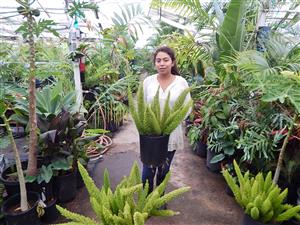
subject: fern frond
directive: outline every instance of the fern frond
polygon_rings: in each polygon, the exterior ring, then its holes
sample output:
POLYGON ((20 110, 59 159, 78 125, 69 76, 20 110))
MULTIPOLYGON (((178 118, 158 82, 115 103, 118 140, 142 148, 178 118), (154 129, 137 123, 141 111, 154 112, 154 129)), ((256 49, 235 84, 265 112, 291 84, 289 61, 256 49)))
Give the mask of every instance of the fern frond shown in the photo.
POLYGON ((159 97, 159 86, 157 90, 157 91, 151 104, 151 108, 154 113, 158 122, 159 121, 161 120, 160 106, 159 97))
POLYGON ((103 187, 106 193, 107 193, 110 188, 111 184, 110 186, 110 181, 109 174, 107 168, 105 168, 104 172, 103 183, 103 187))
POLYGON ((78 168, 83 180, 88 191, 90 196, 98 199, 101 194, 99 190, 92 179, 91 178, 88 174, 87 170, 83 167, 79 161, 78 162, 78 168))
POLYGON ((135 109, 134 102, 131 90, 132 89, 128 88, 128 98, 129 110, 132 116, 136 126, 138 130, 139 131, 143 131, 143 127, 141 123, 142 119, 141 121, 138 113, 135 109))
POLYGON ((165 127, 163 131, 163 134, 169 134, 183 121, 187 114, 189 110, 192 106, 193 105, 193 101, 191 99, 188 103, 178 110, 177 109, 176 114, 172 119, 172 120, 166 122, 165 127))
POLYGON ((71 212, 68 210, 63 208, 58 205, 56 205, 57 208, 62 215, 67 218, 75 221, 76 222, 84 224, 95 225, 100 225, 97 222, 92 219, 89 218, 76 213, 71 212))
POLYGON ((171 112, 170 105, 170 92, 169 92, 166 100, 165 103, 164 107, 163 112, 160 123, 161 125, 161 129, 164 130, 166 121, 171 112))
POLYGON ((144 121, 144 117, 146 109, 144 95, 144 91, 143 84, 141 81, 140 84, 138 88, 137 95, 137 110, 138 116, 140 120, 140 121, 144 121))
POLYGON ((158 208, 163 205, 180 195, 190 190, 192 188, 188 187, 183 187, 178 189, 177 189, 166 194, 161 197, 155 201, 154 206, 154 208, 158 208))
POLYGON ((148 214, 146 213, 135 212, 133 216, 134 220, 134 225, 144 225, 146 218, 147 220, 148 214))
POLYGON ((181 214, 178 212, 176 212, 172 210, 152 210, 151 213, 151 215, 156 216, 167 216, 165 217, 177 215, 181 214))
POLYGON ((184 104, 185 100, 187 96, 190 92, 192 89, 192 87, 188 88, 186 88, 186 89, 182 91, 178 98, 176 100, 172 109, 174 111, 176 111, 180 109, 184 104))

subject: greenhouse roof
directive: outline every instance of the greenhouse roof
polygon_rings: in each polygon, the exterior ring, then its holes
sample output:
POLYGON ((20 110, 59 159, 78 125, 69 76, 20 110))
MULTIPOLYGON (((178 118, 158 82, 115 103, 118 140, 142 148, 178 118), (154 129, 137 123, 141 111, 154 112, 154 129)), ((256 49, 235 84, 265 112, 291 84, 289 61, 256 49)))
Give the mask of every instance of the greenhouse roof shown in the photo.
MULTIPOLYGON (((160 19, 172 26, 182 29, 192 30, 192 26, 188 25, 183 25, 180 21, 180 17, 176 11, 163 9, 160 13, 158 10, 151 10, 150 6, 151 0, 85 0, 85 2, 96 3, 99 9, 98 13, 89 9, 84 11, 86 18, 78 20, 78 26, 83 33, 85 38, 99 38, 100 26, 104 29, 113 25, 112 18, 115 14, 119 14, 123 5, 134 4, 139 4, 146 15, 150 15, 152 20, 160 19)), ((33 3, 33 8, 38 8, 41 13, 39 19, 52 20, 58 24, 53 28, 58 31, 62 37, 68 37, 69 31, 74 25, 74 19, 70 18, 66 12, 66 7, 72 0, 31 0, 33 3)), ((290 27, 288 27, 290 33, 295 32, 299 32, 300 28, 300 24, 299 20, 300 16, 300 4, 296 7, 291 8, 292 3, 295 7, 295 1, 281 1, 269 0, 269 8, 266 15, 266 26, 275 22, 279 23, 283 20, 290 21, 297 21, 290 27)), ((15 0, 2 0, 0 3, 0 39, 5 39, 9 40, 17 38, 19 35, 15 32, 22 22, 23 20, 22 16, 15 10, 18 4, 15 0)), ((153 32, 148 26, 145 30, 144 39, 145 39, 151 35, 153 32)), ((205 4, 215 2, 212 0, 202 0, 200 4, 205 4)), ((52 37, 52 34, 43 33, 42 37, 52 37)), ((202 31, 209 32, 209 28, 202 31)), ((225 3, 229 1, 217 1, 225 3)))
MULTIPOLYGON (((149 9, 151 0, 128 0, 124 1, 120 0, 86 0, 85 2, 95 3, 99 9, 97 14, 94 10, 86 9, 84 12, 86 18, 78 19, 78 26, 87 38, 97 38, 101 26, 103 29, 109 27, 113 24, 111 19, 115 13, 120 13, 121 7, 127 4, 139 4, 146 14, 149 9)), ((38 19, 52 20, 58 24, 54 27, 63 37, 67 37, 70 29, 74 24, 75 20, 69 17, 66 11, 66 4, 69 4, 70 0, 35 0, 31 7, 39 9, 41 13, 38 19)), ((22 16, 17 13, 16 8, 20 5, 14 0, 8 0, 4 1, 0 1, 0 36, 3 38, 10 38, 18 36, 15 31, 21 24, 23 20, 22 16)), ((51 36, 53 35, 43 33, 43 37, 51 36)))

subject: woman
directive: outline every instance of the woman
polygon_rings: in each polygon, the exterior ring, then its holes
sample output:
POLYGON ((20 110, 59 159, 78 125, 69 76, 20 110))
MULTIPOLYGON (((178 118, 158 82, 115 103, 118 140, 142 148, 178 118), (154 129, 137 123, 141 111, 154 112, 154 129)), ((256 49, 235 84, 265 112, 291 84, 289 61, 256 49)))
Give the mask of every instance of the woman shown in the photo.
MULTIPOLYGON (((151 103, 159 87, 159 98, 161 110, 163 107, 170 91, 170 107, 172 108, 177 98, 181 93, 184 89, 188 88, 188 83, 184 78, 180 76, 176 65, 175 52, 170 48, 165 46, 157 49, 154 54, 153 61, 156 69, 158 73, 153 75, 146 78, 143 83, 144 91, 144 96, 147 103, 151 103)), ((169 171, 172 160, 176 150, 183 149, 183 131, 181 123, 170 135, 168 149, 168 154, 166 162, 162 166, 156 167, 158 168, 148 166, 144 164, 143 167, 142 178, 144 185, 148 179, 149 185, 149 192, 153 192, 153 188, 154 178, 157 171, 156 184, 157 186, 163 181, 166 175, 169 171)), ((186 102, 190 100, 190 95, 189 93, 185 100, 186 102)))

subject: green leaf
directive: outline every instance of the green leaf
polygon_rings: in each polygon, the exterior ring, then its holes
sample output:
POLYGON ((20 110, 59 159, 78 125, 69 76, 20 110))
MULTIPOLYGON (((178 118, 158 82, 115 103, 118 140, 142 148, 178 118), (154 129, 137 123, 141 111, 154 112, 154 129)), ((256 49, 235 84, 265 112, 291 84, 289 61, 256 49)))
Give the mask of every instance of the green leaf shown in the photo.
POLYGON ((66 170, 70 169, 70 166, 67 160, 63 159, 59 159, 59 160, 54 161, 56 162, 51 163, 53 171, 54 170, 66 170))
POLYGON ((52 166, 50 165, 46 167, 47 166, 43 165, 40 170, 40 177, 43 178, 39 181, 38 179, 38 183, 42 183, 40 182, 45 181, 46 183, 50 183, 49 182, 51 179, 53 175, 53 173, 52 166))
POLYGON ((216 163, 222 161, 225 157, 226 156, 222 153, 220 154, 218 154, 213 157, 210 161, 210 163, 216 163))
POLYGON ((220 112, 216 112, 215 115, 216 117, 220 119, 225 120, 226 118, 225 114, 223 112, 219 111, 220 112))
POLYGON ((26 176, 25 179, 25 181, 31 183, 35 181, 36 179, 37 181, 37 176, 26 176))
POLYGON ((226 147, 228 148, 224 148, 224 153, 227 155, 233 155, 235 151, 236 150, 232 147, 226 147))
POLYGON ((242 45, 244 40, 245 30, 244 22, 245 20, 246 1, 242 0, 231 0, 228 7, 224 20, 221 26, 219 36, 217 36, 219 45, 221 51, 225 51, 226 52, 234 50, 238 51, 242 50, 242 45))
POLYGON ((6 135, 5 137, 1 137, 0 140, 0 150, 3 149, 7 148, 10 144, 10 141, 8 137, 6 135))
POLYGON ((6 104, 2 101, 0 99, 0 116, 1 116, 5 113, 7 108, 6 104))

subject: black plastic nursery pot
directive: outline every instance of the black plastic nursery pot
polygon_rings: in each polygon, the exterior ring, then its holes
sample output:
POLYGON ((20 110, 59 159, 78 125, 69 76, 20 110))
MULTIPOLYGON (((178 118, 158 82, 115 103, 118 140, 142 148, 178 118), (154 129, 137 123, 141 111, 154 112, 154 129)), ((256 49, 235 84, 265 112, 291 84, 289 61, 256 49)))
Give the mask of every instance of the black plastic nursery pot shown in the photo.
POLYGON ((203 158, 206 158, 207 154, 207 144, 206 144, 202 142, 198 141, 195 148, 195 155, 196 153, 199 157, 203 158))
MULTIPOLYGON (((79 189, 85 186, 83 179, 79 171, 79 169, 76 169, 76 185, 78 189, 79 189)), ((87 169, 87 165, 84 165, 84 168, 87 169)))
POLYGON ((30 207, 29 210, 22 212, 20 211, 16 212, 15 209, 19 207, 20 203, 20 194, 16 194, 13 196, 9 198, 3 203, 2 210, 5 218, 6 224, 7 225, 38 225, 42 224, 38 216, 37 209, 38 203, 40 198, 38 193, 32 192, 27 192, 27 196, 30 207))
POLYGON ((48 202, 44 203, 46 204, 46 207, 44 209, 45 213, 44 214, 41 218, 41 221, 45 223, 51 223, 55 221, 58 218, 59 214, 58 209, 57 211, 56 204, 57 200, 58 199, 54 198, 48 202))
POLYGON ((280 225, 277 223, 263 223, 255 220, 251 218, 251 217, 246 214, 245 214, 243 218, 242 225, 280 225))
MULTIPOLYGON (((6 167, 8 168, 4 169, 0 177, 0 179, 4 185, 7 193, 8 197, 12 196, 18 193, 20 193, 19 181, 17 180, 11 180, 8 178, 8 174, 12 173, 14 171, 16 171, 15 168, 12 172, 12 168, 16 165, 12 165, 12 167, 6 167)), ((48 199, 53 196, 53 192, 52 187, 53 183, 51 178, 50 183, 41 182, 43 183, 39 184, 36 181, 32 182, 26 182, 26 190, 29 191, 41 193, 43 191, 47 199, 48 199)), ((22 169, 26 169, 27 165, 27 161, 23 162, 22 163, 22 169)))
POLYGON ((107 125, 106 129, 112 132, 114 132, 118 131, 119 127, 119 126, 116 122, 112 121, 108 121, 110 122, 107 122, 106 127, 107 125))
POLYGON ((213 163, 210 162, 213 157, 214 157, 216 153, 212 151, 208 150, 207 151, 207 158, 206 165, 208 169, 212 172, 216 173, 220 172, 221 168, 221 162, 213 163))
POLYGON ((69 202, 73 200, 76 197, 77 187, 76 171, 67 171, 66 174, 57 176, 54 179, 54 191, 56 195, 57 199, 58 202, 63 203, 69 202))
POLYGON ((156 167, 161 165, 166 161, 168 149, 169 135, 161 136, 153 136, 141 135, 139 136, 140 140, 140 149, 141 161, 145 164, 149 166, 154 166, 156 167))
POLYGON ((226 182, 225 190, 226 194, 230 196, 230 197, 234 197, 234 193, 233 192, 227 183, 226 182))
POLYGON ((291 219, 287 221, 285 221, 281 224, 283 225, 300 225, 300 221, 298 221, 295 219, 291 219))

